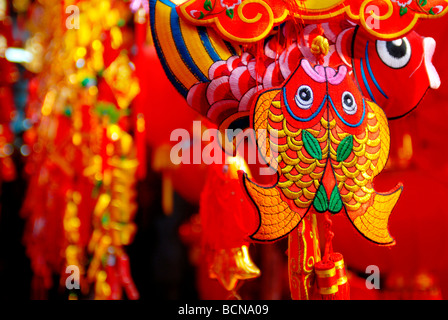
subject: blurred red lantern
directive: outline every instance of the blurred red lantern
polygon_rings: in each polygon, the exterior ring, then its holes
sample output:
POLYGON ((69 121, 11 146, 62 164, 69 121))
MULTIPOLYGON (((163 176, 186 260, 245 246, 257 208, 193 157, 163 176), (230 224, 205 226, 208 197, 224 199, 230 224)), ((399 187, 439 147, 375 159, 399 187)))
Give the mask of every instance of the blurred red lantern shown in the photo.
POLYGON ((199 114, 191 109, 184 98, 180 95, 169 81, 157 56, 154 46, 142 46, 143 53, 139 54, 136 61, 137 71, 139 75, 141 89, 140 98, 143 104, 142 110, 144 115, 147 142, 152 146, 158 146, 165 143, 169 143, 171 132, 176 129, 181 128, 189 130, 191 128, 193 120, 199 120, 199 114))
MULTIPOLYGON (((135 107, 137 115, 137 131, 143 131, 146 142, 153 151, 153 157, 150 161, 154 170, 162 172, 164 183, 166 190, 173 188, 184 198, 188 201, 195 204, 199 203, 199 196, 205 181, 205 174, 206 166, 203 164, 173 165, 169 158, 171 148, 178 141, 170 141, 172 130, 181 129, 188 131, 191 138, 193 121, 201 119, 200 115, 189 107, 185 99, 180 95, 169 81, 157 56, 155 48, 151 45, 141 45, 134 61, 140 83, 140 92, 135 101, 135 107), (139 119, 142 116, 144 126, 139 126, 139 119)), ((139 145, 140 153, 145 146, 139 145)), ((145 161, 145 157, 139 157, 140 161, 145 161)))

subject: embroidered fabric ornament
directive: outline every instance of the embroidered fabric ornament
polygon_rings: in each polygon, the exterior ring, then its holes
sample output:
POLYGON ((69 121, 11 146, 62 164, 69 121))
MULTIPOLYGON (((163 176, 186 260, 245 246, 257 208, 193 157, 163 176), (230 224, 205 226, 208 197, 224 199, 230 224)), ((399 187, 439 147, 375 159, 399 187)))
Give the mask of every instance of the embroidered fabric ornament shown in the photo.
POLYGON ((291 290, 295 298, 347 299, 349 295, 348 285, 344 278, 342 256, 333 254, 330 214, 345 212, 355 228, 366 238, 380 245, 393 245, 394 241, 387 229, 389 216, 402 191, 401 183, 388 193, 377 193, 373 188, 373 178, 382 171, 387 160, 390 140, 388 125, 384 112, 374 103, 364 98, 349 75, 345 66, 340 66, 337 70, 319 65, 313 67, 306 59, 302 59, 299 66, 286 81, 283 87, 262 91, 254 105, 252 125, 257 135, 258 148, 269 164, 278 170, 278 181, 273 185, 257 185, 241 172, 242 182, 260 217, 259 228, 250 238, 257 241, 275 241, 293 231, 292 240, 299 244, 299 251, 289 249, 289 260, 307 261, 310 271, 300 270, 292 273, 296 263, 290 264, 291 290), (294 229, 301 225, 305 229, 310 222, 304 219, 307 214, 312 219, 325 219, 326 227, 324 254, 320 261, 320 253, 313 248, 319 247, 319 241, 313 235, 310 239, 296 240, 294 229), (312 289, 309 278, 313 275, 313 265, 318 291, 312 289), (337 278, 333 259, 338 263, 338 274, 337 278), (311 250, 308 259, 303 253, 311 250), (338 277, 341 288, 338 295, 338 277), (293 285, 298 276, 301 281, 293 285))
POLYGON ((251 236, 253 240, 270 241, 278 239, 294 229, 312 207, 318 212, 329 211, 334 214, 344 211, 357 230, 368 239, 378 244, 389 245, 394 242, 387 230, 387 222, 393 207, 398 199, 402 188, 400 184, 387 194, 377 193, 373 188, 373 178, 382 171, 387 160, 389 149, 389 133, 387 121, 384 113, 377 105, 363 97, 348 74, 346 66, 340 66, 337 70, 319 65, 312 67, 308 61, 303 59, 298 67, 282 87, 265 91, 259 95, 253 113, 252 124, 257 136, 258 149, 270 159, 271 166, 278 166, 278 182, 272 186, 259 186, 244 175, 242 177, 244 186, 259 212, 261 221, 259 229, 251 236), (262 137, 258 131, 267 133, 262 137))
MULTIPOLYGON (((384 109, 388 118, 395 118, 406 114, 416 106, 425 94, 428 87, 435 89, 440 85, 440 80, 431 61, 436 44, 429 38, 422 38, 412 31, 405 40, 398 39, 391 41, 376 40, 365 30, 344 19, 318 24, 299 26, 291 21, 287 21, 270 37, 265 40, 261 51, 248 47, 242 49, 222 40, 212 29, 197 28, 183 22, 176 11, 174 3, 151 1, 151 27, 159 57, 169 78, 191 107, 217 125, 223 133, 226 128, 247 128, 249 124, 249 110, 258 91, 281 85, 296 67, 301 58, 306 58, 312 63, 318 62, 326 66, 336 66, 342 63, 346 64, 355 81, 359 83, 363 94, 371 99, 384 109), (389 55, 386 49, 402 40, 410 58, 403 68, 393 68, 387 65, 389 55), (329 43, 328 52, 320 62, 310 50, 317 36, 323 36, 329 43), (384 51, 380 56, 376 47, 376 43, 380 44, 384 51), (404 94, 408 90, 416 93, 412 95, 404 94)), ((232 140, 223 134, 223 145, 232 144, 232 140)))
MULTIPOLYGON (((447 1, 408 2, 384 1, 306 1, 303 7, 301 2, 249 1, 220 2, 192 0, 176 7, 173 2, 150 0, 151 28, 159 57, 170 80, 191 106, 222 129, 252 127, 257 133, 258 150, 277 172, 277 182, 269 185, 259 185, 241 173, 242 183, 260 216, 260 226, 250 237, 256 241, 274 241, 289 234, 288 262, 292 297, 302 299, 315 298, 312 283, 320 266, 337 265, 341 297, 349 297, 341 266, 342 257, 333 252, 330 214, 344 213, 361 235, 379 245, 391 245, 395 243, 387 228, 389 216, 402 191, 401 183, 388 193, 377 193, 373 187, 373 178, 383 170, 388 157, 390 140, 387 118, 393 118, 409 112, 424 95, 428 87, 438 88, 437 76, 431 62, 434 43, 410 32, 419 18, 442 16, 446 11, 447 1), (428 84, 417 90, 415 96, 407 98, 399 90, 384 92, 393 79, 403 79, 402 91, 413 90, 416 84, 426 79, 428 84), (318 219, 327 223, 323 257, 320 253, 316 225, 318 219), (401 68, 400 61, 388 62, 387 53, 400 51, 409 62, 401 68), (380 27, 371 28, 377 17, 381 19, 380 27), (415 70, 411 79, 405 79, 408 70, 415 70), (400 50, 409 47, 415 54, 400 50)), ((224 136, 224 144, 234 144, 233 137, 224 136)), ((336 285, 325 286, 323 282, 320 288, 330 288, 336 285)))
POLYGON ((389 119, 401 117, 416 108, 426 93, 428 89, 437 89, 440 85, 440 78, 432 62, 432 58, 435 50, 436 44, 432 37, 423 37, 414 31, 408 33, 405 37, 390 41, 377 40, 368 35, 365 31, 357 27, 351 27, 340 33, 336 40, 336 49, 338 54, 348 67, 353 70, 353 75, 360 87, 364 95, 382 107, 389 119))
POLYGON ((418 20, 443 16, 447 10, 447 2, 443 0, 430 0, 426 1, 412 0, 405 2, 393 0, 333 0, 329 1, 315 0, 296 1, 266 0, 222 0, 218 1, 206 0, 190 0, 178 6, 178 13, 182 19, 194 25, 201 26, 211 26, 224 38, 231 41, 241 43, 252 43, 265 38, 277 26, 291 18, 296 18, 306 23, 313 23, 317 20, 320 22, 338 17, 340 19, 347 17, 375 37, 383 39, 392 39, 401 37, 415 26, 418 20))

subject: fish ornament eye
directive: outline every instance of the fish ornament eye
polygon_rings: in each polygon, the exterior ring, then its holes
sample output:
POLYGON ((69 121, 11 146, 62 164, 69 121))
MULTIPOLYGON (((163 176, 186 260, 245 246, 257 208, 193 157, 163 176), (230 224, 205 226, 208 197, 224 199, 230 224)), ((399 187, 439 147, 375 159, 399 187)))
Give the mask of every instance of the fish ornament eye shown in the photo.
POLYGON ((395 69, 399 69, 405 67, 409 61, 411 57, 411 46, 408 39, 406 37, 391 41, 376 40, 376 47, 378 55, 384 64, 391 68, 395 69))
POLYGON ((314 98, 312 88, 306 85, 301 85, 298 89, 294 99, 295 99, 295 102, 299 108, 304 109, 309 109, 312 105, 314 98))
POLYGON ((342 95, 342 105, 344 112, 348 114, 348 115, 352 115, 356 113, 357 111, 357 105, 354 97, 353 94, 347 91, 345 91, 342 95))

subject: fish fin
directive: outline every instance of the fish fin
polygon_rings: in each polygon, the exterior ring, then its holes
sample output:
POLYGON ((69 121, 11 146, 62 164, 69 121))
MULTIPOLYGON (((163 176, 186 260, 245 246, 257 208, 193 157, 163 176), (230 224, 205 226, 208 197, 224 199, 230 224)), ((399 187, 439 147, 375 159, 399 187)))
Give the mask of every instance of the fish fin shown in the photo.
MULTIPOLYGON (((272 107, 275 99, 281 91, 275 88, 267 90, 260 94, 254 106, 252 122, 252 126, 255 132, 256 142, 261 159, 262 159, 273 168, 278 168, 278 163, 277 158, 278 154, 278 150, 271 150, 271 135, 276 135, 276 130, 269 130, 269 120, 270 110, 272 107)), ((279 106, 280 104, 277 100, 275 105, 279 106)), ((276 141, 274 137, 274 142, 276 141)))
POLYGON ((242 183, 246 190, 248 195, 256 207, 259 214, 259 226, 256 232, 250 236, 251 239, 259 241, 274 241, 279 239, 291 232, 300 222, 308 210, 308 208, 302 209, 298 208, 298 212, 290 208, 294 206, 281 198, 281 192, 276 185, 270 186, 261 186, 250 180, 245 172, 239 171, 240 179, 242 179, 242 183))
POLYGON ((400 196, 403 188, 402 184, 400 183, 389 193, 374 193, 373 203, 369 206, 367 208, 363 214, 356 214, 356 212, 346 212, 349 218, 357 230, 365 237, 369 240, 380 245, 394 245, 395 241, 391 236, 388 230, 388 223, 390 215, 400 196))

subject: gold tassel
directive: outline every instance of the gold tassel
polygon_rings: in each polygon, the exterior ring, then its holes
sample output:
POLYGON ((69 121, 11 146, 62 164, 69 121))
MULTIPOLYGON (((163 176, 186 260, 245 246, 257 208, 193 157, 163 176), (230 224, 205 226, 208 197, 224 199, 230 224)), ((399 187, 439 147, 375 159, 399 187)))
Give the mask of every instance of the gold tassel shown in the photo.
POLYGON ((334 252, 330 256, 330 260, 334 263, 335 267, 337 282, 338 287, 338 291, 336 294, 335 299, 338 300, 349 300, 350 298, 350 294, 349 285, 346 273, 345 266, 342 254, 334 252))
POLYGON ((317 262, 314 269, 315 269, 316 282, 318 295, 318 299, 327 300, 335 300, 338 289, 337 279, 335 265, 331 260, 321 261, 317 262))

